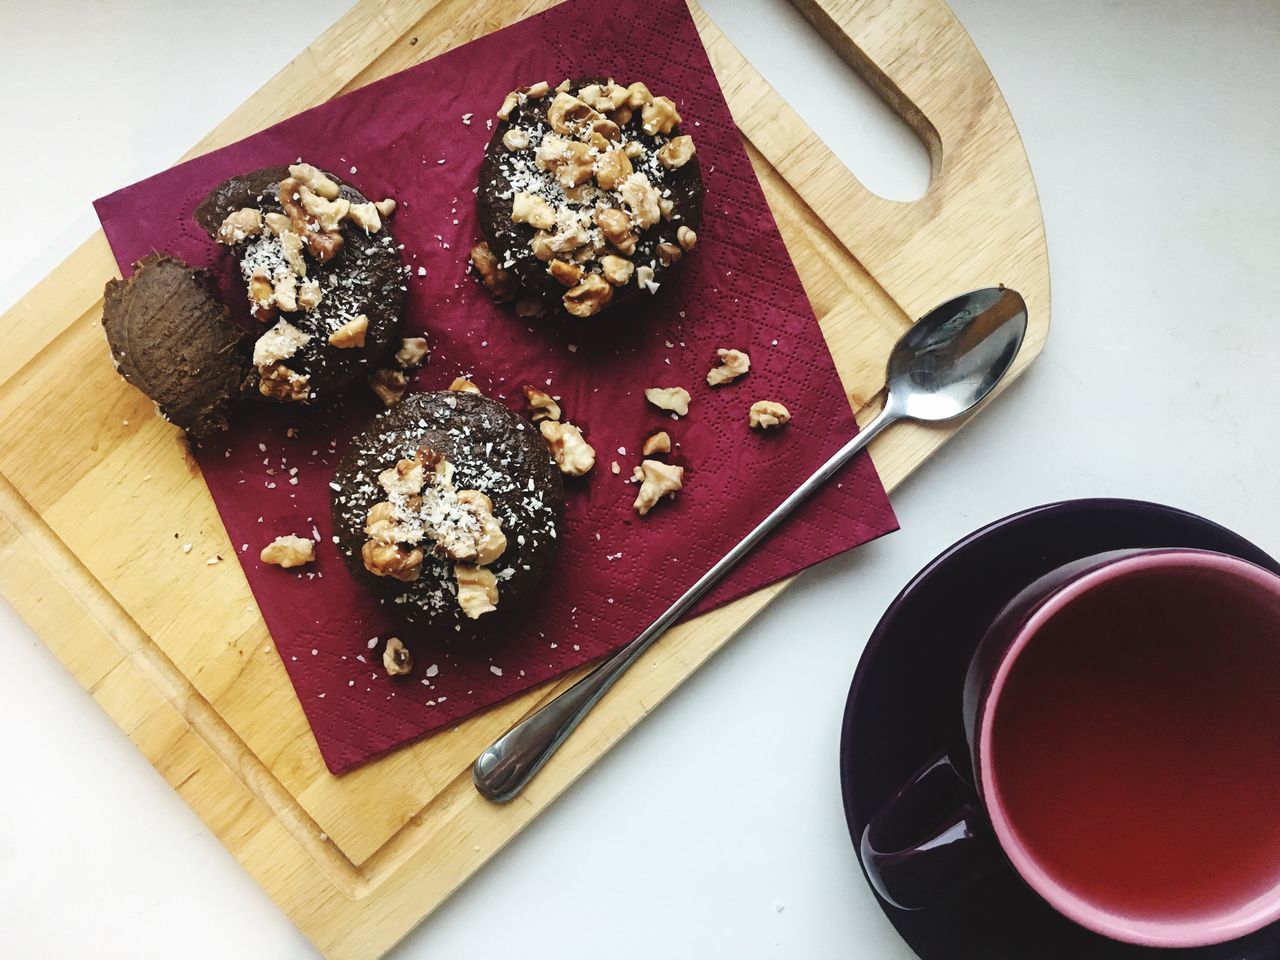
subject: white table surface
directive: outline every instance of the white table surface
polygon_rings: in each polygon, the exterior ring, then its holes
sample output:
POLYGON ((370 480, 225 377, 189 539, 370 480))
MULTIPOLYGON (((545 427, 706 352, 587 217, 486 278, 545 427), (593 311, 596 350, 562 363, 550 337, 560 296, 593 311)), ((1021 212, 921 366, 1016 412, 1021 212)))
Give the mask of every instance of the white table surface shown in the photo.
MULTIPOLYGON (((893 496, 903 531, 810 572, 396 950, 396 958, 515 957, 909 957, 859 875, 841 812, 836 759, 839 721, 849 680, 877 616, 916 569, 971 528, 1029 505, 1073 496, 1112 495, 1160 500, 1204 513, 1280 551, 1280 445, 1273 419, 1280 408, 1280 69, 1280 5, 1273 2, 957 0, 955 7, 991 66, 1019 123, 1040 188, 1052 259, 1054 326, 1046 351, 1026 376, 893 496)), ((309 945, 11 610, 0 602, 0 724, 7 788, 0 791, 0 957, 288 958, 313 956, 309 945)), ((7 307, 96 228, 90 199, 165 167, 342 13, 348 2, 6 0, 0 7, 0 180, 10 197, 0 231, 0 307, 7 307)), ((716 22, 870 186, 896 198, 919 194, 928 172, 921 148, 781 0, 703 0, 716 22)))

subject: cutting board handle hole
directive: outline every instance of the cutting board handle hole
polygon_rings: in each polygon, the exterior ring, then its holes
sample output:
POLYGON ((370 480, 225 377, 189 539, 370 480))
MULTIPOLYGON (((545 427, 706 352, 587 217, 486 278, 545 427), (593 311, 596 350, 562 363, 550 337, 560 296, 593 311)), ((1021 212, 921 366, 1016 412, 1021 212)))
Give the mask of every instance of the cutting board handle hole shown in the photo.
POLYGON ((913 117, 909 124, 848 60, 852 51, 837 52, 805 17, 789 4, 775 0, 700 0, 700 6, 734 45, 869 191, 892 201, 910 201, 922 198, 930 187, 932 168, 930 145, 937 143, 937 135, 926 119, 908 105, 913 117), (812 63, 817 70, 798 72, 794 66, 801 62, 812 63), (815 91, 809 78, 816 72, 822 79, 822 87, 815 91), (743 29, 748 22, 758 25, 756 30, 743 29))

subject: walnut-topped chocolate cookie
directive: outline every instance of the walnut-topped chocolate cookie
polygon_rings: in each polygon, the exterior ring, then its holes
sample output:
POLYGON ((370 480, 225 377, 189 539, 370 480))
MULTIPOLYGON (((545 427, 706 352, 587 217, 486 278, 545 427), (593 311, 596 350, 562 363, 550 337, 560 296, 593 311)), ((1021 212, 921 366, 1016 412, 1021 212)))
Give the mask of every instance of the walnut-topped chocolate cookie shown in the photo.
POLYGON ((425 624, 458 626, 517 606, 532 596, 554 561, 564 504, 562 477, 537 429, 497 402, 470 392, 445 391, 412 395, 379 415, 352 443, 338 467, 333 484, 332 517, 339 548, 354 575, 408 620, 425 624))
POLYGON ((504 100, 481 167, 477 194, 480 222, 487 241, 472 251, 472 264, 491 293, 500 301, 525 296, 518 305, 523 313, 537 311, 527 303, 530 294, 577 317, 589 317, 627 299, 652 294, 672 278, 695 245, 701 218, 703 186, 693 138, 680 132, 681 118, 672 99, 653 95, 644 84, 588 79, 564 82, 553 90, 545 81, 513 92, 504 100))
POLYGON ((289 166, 268 168, 232 178, 218 186, 198 207, 195 218, 210 236, 228 247, 239 264, 254 318, 264 325, 252 349, 258 395, 274 401, 306 402, 336 391, 355 378, 372 375, 397 338, 404 296, 404 272, 395 241, 384 221, 396 208, 391 199, 373 203, 351 186, 307 163, 289 166))

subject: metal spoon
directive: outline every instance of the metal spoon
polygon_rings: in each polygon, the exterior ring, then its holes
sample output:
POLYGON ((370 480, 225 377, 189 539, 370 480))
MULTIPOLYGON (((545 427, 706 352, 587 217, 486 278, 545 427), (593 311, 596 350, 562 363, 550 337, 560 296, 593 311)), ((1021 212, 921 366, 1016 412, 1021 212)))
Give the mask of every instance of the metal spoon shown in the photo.
POLYGON ((481 754, 472 767, 476 790, 491 801, 504 803, 517 795, 629 666, 784 519, 889 425, 902 419, 929 422, 952 420, 970 411, 988 395, 1011 366, 1026 332, 1026 304, 1017 292, 1001 287, 974 291, 942 304, 913 325, 898 341, 888 362, 885 407, 865 428, 822 465, 676 601, 651 626, 568 689, 516 725, 481 754))

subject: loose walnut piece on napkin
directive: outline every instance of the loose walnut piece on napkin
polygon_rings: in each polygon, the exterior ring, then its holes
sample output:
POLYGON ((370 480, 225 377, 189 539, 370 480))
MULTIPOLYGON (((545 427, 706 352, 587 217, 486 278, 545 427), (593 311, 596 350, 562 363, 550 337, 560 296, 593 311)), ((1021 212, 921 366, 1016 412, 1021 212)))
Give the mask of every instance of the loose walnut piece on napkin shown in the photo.
POLYGON ((642 455, 647 457, 660 453, 670 453, 671 449, 671 439, 669 434, 665 431, 658 431, 647 438, 644 442, 642 448, 642 455))
POLYGON ((540 422, 539 427, 541 433, 547 441, 553 456, 562 473, 569 476, 578 477, 585 475, 593 468, 595 461, 595 450, 585 439, 577 426, 568 422, 563 423, 548 419, 540 422))
POLYGON ((753 403, 749 410, 749 423, 751 428, 766 429, 779 427, 789 422, 791 416, 787 408, 779 402, 766 400, 753 403))
POLYGON ((314 541, 293 535, 284 535, 278 537, 260 551, 260 558, 262 562, 286 568, 302 566, 314 560, 314 541))
POLYGON ((456 377, 450 384, 447 389, 454 392, 462 392, 476 394, 480 395, 482 392, 476 384, 467 378, 461 377, 456 377))
POLYGON ((525 384, 522 388, 533 422, 537 423, 544 420, 559 421, 562 415, 561 407, 549 394, 529 384, 525 384))
POLYGON ((722 363, 708 372, 706 380, 709 386, 718 386, 730 383, 748 373, 750 368, 750 356, 744 352, 734 349, 718 348, 717 354, 722 363))
POLYGON ((399 638, 390 637, 383 652, 382 661, 387 674, 391 676, 400 676, 409 674, 413 668, 413 659, 410 652, 399 638))
POLYGON ((687 390, 682 387, 667 387, 665 388, 650 388, 645 390, 646 400, 660 409, 671 412, 678 416, 687 415, 691 397, 687 390))
POLYGON ((634 510, 643 517, 664 497, 673 494, 683 487, 684 468, 646 458, 638 469, 641 477, 641 486, 634 504, 634 510))

